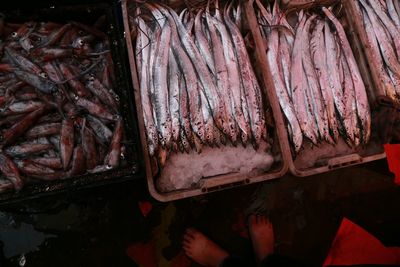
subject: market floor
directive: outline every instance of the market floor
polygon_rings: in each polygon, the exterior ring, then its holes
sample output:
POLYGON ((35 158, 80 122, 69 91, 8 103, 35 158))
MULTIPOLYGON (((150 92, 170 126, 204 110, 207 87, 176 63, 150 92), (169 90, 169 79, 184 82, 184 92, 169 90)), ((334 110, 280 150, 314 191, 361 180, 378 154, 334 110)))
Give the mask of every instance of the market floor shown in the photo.
POLYGON ((190 266, 190 262, 184 255, 181 249, 182 236, 186 227, 196 227, 232 253, 251 257, 252 252, 246 229, 245 218, 250 212, 261 212, 270 216, 275 228, 277 251, 303 262, 308 266, 321 266, 343 217, 348 218, 377 237, 387 246, 400 246, 400 188, 394 185, 392 176, 387 170, 385 160, 307 178, 298 178, 287 176, 277 180, 214 193, 204 196, 168 203, 161 203, 154 200, 148 195, 144 181, 138 181, 53 196, 1 208, 0 217, 0 237, 4 259, 0 266, 116 266, 120 267, 129 266, 190 266))

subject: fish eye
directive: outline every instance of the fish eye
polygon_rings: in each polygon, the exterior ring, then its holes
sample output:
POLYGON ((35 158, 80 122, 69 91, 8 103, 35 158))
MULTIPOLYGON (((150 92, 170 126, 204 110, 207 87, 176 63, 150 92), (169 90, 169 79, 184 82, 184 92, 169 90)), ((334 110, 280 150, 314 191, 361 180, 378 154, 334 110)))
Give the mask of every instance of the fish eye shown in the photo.
POLYGON ((79 32, 78 30, 78 34, 81 35, 81 36, 85 34, 84 31, 80 30, 79 32))
POLYGON ((48 78, 48 77, 47 73, 43 72, 42 72, 38 75, 43 78, 48 78))
POLYGON ((12 31, 11 36, 15 38, 16 36, 17 38, 18 34, 17 32, 13 32, 12 31))

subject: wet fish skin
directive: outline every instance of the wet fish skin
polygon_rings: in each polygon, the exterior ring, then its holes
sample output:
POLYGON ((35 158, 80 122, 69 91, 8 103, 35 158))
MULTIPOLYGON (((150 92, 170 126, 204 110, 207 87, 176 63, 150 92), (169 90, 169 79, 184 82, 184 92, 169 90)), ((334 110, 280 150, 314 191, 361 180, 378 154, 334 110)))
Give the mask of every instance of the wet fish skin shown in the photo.
POLYGON ((62 123, 62 126, 60 136, 60 152, 64 170, 66 171, 68 169, 74 149, 74 121, 71 119, 64 119, 62 123))
POLYGON ((339 62, 340 56, 338 56, 339 51, 337 51, 338 47, 335 42, 335 38, 330 29, 327 21, 325 21, 324 31, 326 52, 326 60, 327 66, 330 71, 330 75, 328 77, 329 87, 333 94, 334 101, 336 109, 338 113, 338 120, 344 121, 344 131, 347 136, 351 136, 350 132, 350 127, 347 122, 347 119, 345 122, 346 112, 345 107, 343 101, 343 86, 340 80, 339 67, 339 62))
POLYGON ((53 169, 62 169, 63 167, 62 163, 59 157, 51 157, 53 158, 47 157, 37 157, 35 158, 31 158, 30 161, 36 164, 40 165, 53 169))
POLYGON ((89 170, 94 168, 98 165, 97 158, 97 152, 94 134, 89 128, 88 125, 86 118, 85 120, 84 118, 81 127, 81 139, 82 147, 84 151, 86 160, 86 168, 89 170))
POLYGON ((171 48, 169 52, 168 73, 168 79, 169 83, 168 85, 169 93, 168 91, 169 99, 169 107, 171 118, 171 126, 172 136, 173 142, 177 143, 179 141, 180 129, 180 122, 179 117, 180 109, 179 102, 180 94, 179 81, 181 74, 178 67, 178 62, 177 64, 174 54, 171 48))
POLYGON ((6 130, 2 133, 3 138, 2 145, 4 146, 13 144, 17 139, 25 133, 28 129, 32 127, 35 123, 48 109, 47 107, 42 107, 30 113, 23 118, 19 121, 15 123, 12 127, 6 130))
POLYGON ((309 114, 307 106, 308 106, 308 101, 305 94, 305 90, 303 80, 303 73, 301 51, 303 45, 302 42, 302 38, 304 25, 306 21, 306 16, 304 16, 300 19, 297 29, 293 49, 292 53, 291 78, 291 90, 293 93, 293 102, 296 115, 299 121, 300 128, 302 129, 303 134, 315 144, 317 144, 317 137, 313 131, 312 118, 310 119, 308 115, 309 114))
POLYGON ((115 114, 110 113, 107 108, 106 108, 99 103, 96 103, 89 100, 85 98, 79 97, 74 101, 76 105, 83 108, 92 115, 108 121, 113 121, 117 120, 119 116, 115 114))
POLYGON ((241 128, 242 132, 246 133, 246 128, 242 110, 241 111, 240 80, 240 76, 233 44, 230 35, 219 10, 218 1, 216 1, 215 17, 211 17, 207 11, 205 16, 208 20, 208 26, 210 30, 210 36, 211 36, 217 75, 217 88, 220 89, 221 100, 223 101, 225 109, 224 114, 225 130, 234 145, 236 145, 239 134, 239 128, 241 128), (214 26, 214 31, 211 33, 212 26, 214 26))
POLYGON ((306 49, 303 49, 303 67, 304 67, 308 82, 310 95, 309 101, 313 102, 312 103, 315 118, 317 123, 319 135, 321 139, 327 141, 332 144, 333 141, 329 133, 329 126, 326 108, 324 104, 318 77, 315 68, 311 53, 311 48, 317 40, 314 38, 309 39, 309 34, 306 33, 309 32, 309 28, 305 27, 305 38, 304 42, 310 46, 306 49))
POLYGON ((202 25, 202 17, 205 11, 201 10, 196 14, 194 27, 195 31, 194 30, 195 36, 195 40, 201 54, 204 58, 208 67, 215 77, 216 73, 215 66, 213 56, 212 58, 212 53, 211 48, 204 33, 203 34, 202 25))
POLYGON ((333 93, 330 87, 329 82, 329 72, 326 60, 327 59, 324 34, 324 29, 325 25, 322 21, 318 21, 318 23, 314 30, 314 41, 311 47, 312 51, 313 59, 315 67, 321 88, 322 97, 326 108, 329 127, 334 141, 337 142, 339 137, 338 124, 336 117, 335 105, 334 100, 333 93))
POLYGON ((116 123, 115 128, 110 146, 109 151, 104 160, 104 165, 114 168, 118 167, 121 159, 121 146, 123 135, 123 121, 119 119, 116 123))
POLYGON ((46 94, 55 93, 58 89, 57 85, 51 81, 47 79, 25 71, 18 70, 14 70, 14 74, 21 80, 27 83, 36 88, 42 92, 46 94))
POLYGON ((352 74, 352 78, 354 86, 358 118, 359 118, 362 129, 362 141, 365 145, 369 141, 371 134, 371 117, 369 104, 365 86, 362 79, 359 69, 346 36, 345 32, 341 24, 327 8, 322 8, 323 11, 332 22, 335 26, 341 45, 343 49, 344 56, 346 57, 348 64, 352 74))
POLYGON ((154 156, 155 152, 158 148, 158 134, 153 116, 153 113, 150 96, 151 92, 150 91, 150 75, 149 70, 151 65, 150 64, 151 47, 154 46, 150 42, 148 29, 144 21, 138 16, 138 26, 143 30, 139 32, 139 34, 137 41, 137 50, 136 52, 138 60, 138 69, 140 72, 140 91, 144 122, 147 133, 147 137, 149 152, 150 156, 154 156))
POLYGON ((89 115, 86 118, 88 124, 93 131, 101 142, 105 144, 109 142, 111 142, 110 141, 112 137, 112 131, 100 120, 93 116, 89 115))
POLYGON ((81 145, 77 145, 73 150, 73 153, 71 161, 71 168, 68 172, 68 176, 70 177, 83 174, 86 172, 86 158, 84 150, 81 145))
POLYGON ((294 146, 296 152, 298 152, 302 146, 303 139, 303 135, 297 118, 294 109, 293 104, 288 95, 283 78, 283 73, 280 73, 277 67, 279 63, 277 57, 279 54, 279 32, 276 30, 272 30, 269 39, 268 45, 267 56, 269 63, 271 72, 275 86, 276 92, 282 109, 289 123, 291 134, 291 139, 294 146))
POLYGON ((11 182, 16 190, 18 191, 23 188, 22 187, 24 183, 17 167, 11 158, 10 158, 4 154, 5 153, 0 152, 0 169, 1 173, 5 176, 5 178, 11 182))
POLYGON ((160 142, 163 147, 171 147, 172 143, 172 126, 171 117, 169 109, 169 100, 168 91, 166 86, 168 83, 168 68, 169 50, 171 39, 171 28, 169 24, 165 23, 161 31, 160 41, 155 59, 154 65, 152 71, 152 79, 154 87, 154 93, 152 96, 154 104, 154 108, 156 115, 158 131, 159 131, 161 137, 160 142))
MULTIPOLYGON (((369 18, 378 41, 382 56, 384 60, 388 66, 393 72, 396 77, 400 79, 400 65, 397 59, 395 50, 393 47, 391 42, 388 37, 385 33, 385 29, 387 29, 383 25, 379 20, 379 18, 372 9, 364 0, 360 0, 360 2, 367 12, 369 18)), ((400 47, 397 52, 398 56, 400 53, 400 47)), ((397 42, 393 42, 396 44, 397 42)))
POLYGON ((42 153, 54 147, 50 144, 42 144, 26 143, 28 144, 23 144, 19 145, 11 146, 8 147, 4 150, 6 154, 12 157, 26 157, 32 155, 30 154, 42 153))
POLYGON ((13 49, 7 46, 4 49, 5 54, 9 59, 13 63, 18 66, 18 68, 25 72, 27 72, 33 75, 41 75, 44 71, 37 65, 13 49))
POLYGON ((98 97, 101 101, 112 109, 114 113, 116 113, 118 109, 118 105, 116 100, 111 92, 112 90, 108 88, 105 87, 98 79, 93 76, 87 76, 89 75, 85 76, 87 79, 86 88, 88 88, 92 93, 98 97))

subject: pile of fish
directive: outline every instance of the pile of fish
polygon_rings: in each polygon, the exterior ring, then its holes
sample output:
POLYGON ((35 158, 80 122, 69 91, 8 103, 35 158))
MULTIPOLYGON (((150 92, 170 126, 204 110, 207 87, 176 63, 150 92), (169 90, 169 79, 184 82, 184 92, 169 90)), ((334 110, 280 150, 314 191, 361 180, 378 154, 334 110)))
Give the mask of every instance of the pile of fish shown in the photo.
POLYGON ((377 71, 386 91, 386 95, 392 99, 398 102, 400 101, 400 2, 397 0, 359 0, 357 2, 362 13, 363 24, 368 40, 371 53, 369 56, 375 59, 374 71, 377 71))
POLYGON ((233 7, 231 3, 220 10, 216 1, 215 8, 198 9, 196 13, 191 13, 185 8, 179 15, 167 6, 151 3, 146 3, 130 11, 130 27, 136 30, 136 57, 138 74, 140 81, 140 91, 149 152, 152 156, 163 151, 200 152, 203 146, 218 147, 229 142, 234 145, 240 143, 244 146, 251 143, 255 147, 268 138, 267 134, 262 94, 248 55, 245 42, 240 32, 241 18, 241 6, 233 7))
POLYGON ((315 145, 325 142, 335 145, 340 135, 350 146, 356 146, 369 141, 371 120, 369 105, 364 84, 348 41, 342 26, 329 9, 322 7, 322 15, 310 14, 300 11, 297 22, 294 28, 288 23, 285 13, 281 12, 276 2, 273 7, 263 6, 260 1, 256 0, 255 10, 262 34, 267 44, 267 59, 281 108, 287 120, 287 127, 295 151, 299 152, 304 142, 304 137, 308 139, 315 145))
POLYGON ((123 122, 118 110, 118 97, 112 89, 115 81, 107 36, 98 28, 106 22, 102 16, 94 26, 71 22, 63 25, 51 22, 29 22, 18 24, 0 21, 0 151, 0 192, 9 188, 21 189, 25 183, 46 180, 62 179, 91 172, 99 172, 118 167, 121 161, 123 130, 123 122))

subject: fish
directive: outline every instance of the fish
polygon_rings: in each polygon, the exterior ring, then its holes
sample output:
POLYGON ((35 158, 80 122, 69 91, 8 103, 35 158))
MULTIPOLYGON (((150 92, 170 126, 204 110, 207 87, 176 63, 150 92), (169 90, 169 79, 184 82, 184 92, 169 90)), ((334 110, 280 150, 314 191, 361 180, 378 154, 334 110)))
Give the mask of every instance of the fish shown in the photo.
POLYGON ((35 124, 35 122, 49 109, 46 107, 42 107, 25 116, 20 120, 14 124, 13 123, 12 127, 4 131, 3 130, 2 137, 3 137, 2 142, 1 141, 2 146, 10 145, 12 144, 21 136, 35 124))
POLYGON ((216 74, 214 59, 212 55, 212 48, 211 48, 206 36, 205 35, 202 28, 202 19, 204 12, 204 10, 198 10, 200 11, 196 14, 194 26, 195 41, 199 51, 205 60, 208 67, 212 74, 215 76, 216 74))
POLYGON ((261 143, 262 138, 266 139, 265 136, 266 131, 265 118, 261 89, 259 85, 255 74, 250 62, 251 62, 248 54, 244 40, 239 30, 229 19, 227 14, 225 14, 225 19, 231 35, 233 39, 233 44, 235 48, 238 65, 235 66, 238 68, 239 73, 241 88, 236 90, 240 93, 242 91, 244 95, 235 97, 237 103, 235 106, 235 118, 237 121, 242 133, 241 140, 246 140, 252 135, 255 140, 257 145, 261 143), (243 111, 245 107, 246 112, 243 111))
POLYGON ((138 69, 140 72, 140 93, 143 112, 143 117, 145 126, 147 133, 147 140, 148 148, 150 156, 154 156, 158 148, 158 134, 153 115, 153 109, 151 104, 150 89, 150 74, 148 70, 148 66, 150 66, 150 54, 151 48, 148 29, 147 28, 144 21, 138 16, 138 26, 143 30, 139 32, 137 43, 137 48, 136 55, 142 60, 139 60, 138 69))
POLYGON ((95 141, 94 134, 88 126, 87 120, 85 119, 84 118, 81 127, 81 138, 82 148, 83 148, 86 160, 86 167, 88 170, 93 169, 98 165, 97 158, 97 154, 96 145, 95 141))
POLYGON ((221 96, 221 100, 225 109, 223 113, 225 125, 224 131, 225 131, 234 145, 236 145, 239 132, 238 131, 238 126, 234 119, 236 114, 239 118, 243 118, 242 113, 240 103, 241 102, 240 95, 240 75, 237 68, 235 58, 235 54, 233 50, 233 45, 231 41, 227 30, 224 24, 219 21, 223 21, 217 6, 215 17, 211 17, 210 12, 206 10, 206 17, 210 34, 213 55, 215 62, 216 80, 217 90, 221 96))
POLYGON ((152 94, 153 100, 155 104, 154 107, 155 112, 157 121, 157 127, 161 137, 160 142, 163 147, 170 147, 172 143, 172 125, 170 112, 169 107, 169 100, 168 91, 166 86, 168 83, 168 68, 169 50, 171 39, 171 27, 166 22, 161 30, 160 43, 155 56, 153 68, 151 73, 152 77, 152 81, 154 86, 154 94, 152 94))
POLYGON ((288 122, 291 134, 291 139, 294 146, 295 151, 297 152, 301 149, 303 141, 303 135, 300 127, 299 122, 296 116, 293 104, 285 87, 286 85, 284 81, 283 73, 280 73, 278 67, 279 63, 278 60, 277 55, 279 55, 279 33, 277 29, 272 29, 269 38, 267 56, 277 95, 282 109, 288 122))
POLYGON ((43 78, 32 73, 20 70, 14 70, 14 74, 21 80, 32 86, 36 88, 41 92, 48 94, 56 92, 58 89, 57 85, 53 82, 45 78, 43 78))
MULTIPOLYGON (((116 130, 120 133, 124 123, 120 111, 118 94, 113 90, 115 85, 114 68, 106 34, 96 27, 77 22, 61 23, 29 21, 21 24, 1 24, 3 41, 0 45, 0 122, 1 128, 0 149, 1 181, 6 181, 0 187, 2 192, 7 189, 20 190, 26 182, 50 181, 88 173, 89 169, 99 169, 104 163, 109 148, 114 151, 117 145, 113 137, 116 130)), ((108 160, 115 169, 126 157, 117 160, 112 155, 108 160)), ((124 145, 120 145, 120 155, 125 154, 127 150, 124 145)), ((4 22, 2 17, 0 24, 4 22)))
POLYGON ((75 100, 75 104, 78 106, 83 108, 92 115, 108 121, 115 121, 119 116, 108 111, 108 109, 102 105, 103 104, 93 102, 85 98, 81 97, 76 97, 75 100))
POLYGON ((109 151, 104 160, 104 165, 114 168, 118 167, 120 162, 121 156, 121 152, 123 133, 123 124, 122 120, 118 120, 116 123, 115 128, 110 146, 110 147, 109 151))
MULTIPOLYGON (((380 21, 380 19, 371 7, 364 1, 360 0, 360 4, 361 3, 365 9, 371 22, 374 31, 377 38, 381 53, 385 62, 392 71, 394 75, 398 78, 400 78, 400 64, 397 59, 396 52, 398 56, 400 54, 400 50, 395 49, 392 45, 392 43, 389 38, 385 33, 385 29, 386 29, 380 21)), ((397 42, 393 42, 396 44, 397 42)))
POLYGON ((372 24, 365 10, 361 10, 361 14, 363 18, 363 24, 366 32, 367 38, 371 52, 370 56, 373 57, 376 63, 375 70, 379 72, 379 75, 382 79, 385 90, 386 95, 393 99, 397 99, 400 92, 400 88, 394 86, 393 81, 395 78, 393 74, 390 75, 386 65, 381 55, 380 49, 377 38, 373 29, 372 24))
POLYGON ((343 102, 343 86, 340 81, 339 64, 339 60, 340 58, 338 48, 333 34, 329 27, 328 21, 325 21, 324 32, 326 52, 326 60, 327 66, 330 71, 330 75, 328 75, 329 87, 333 94, 334 101, 339 120, 343 121, 344 127, 344 131, 347 136, 351 136, 350 131, 351 133, 350 125, 348 125, 348 120, 345 120, 346 116, 346 111, 345 106, 343 102))
POLYGON ((302 55, 301 51, 303 44, 302 35, 303 37, 303 30, 306 20, 306 15, 299 15, 299 23, 297 29, 293 47, 292 55, 291 76, 291 90, 293 93, 292 97, 293 101, 294 109, 304 136, 308 138, 313 144, 317 144, 317 137, 314 131, 316 128, 314 124, 314 119, 310 114, 308 106, 308 100, 306 97, 306 89, 303 82, 304 78, 302 64, 302 55))
POLYGON ((327 63, 327 52, 325 44, 324 31, 324 27, 326 26, 323 21, 319 20, 313 32, 311 47, 311 52, 313 56, 313 60, 317 76, 318 76, 322 95, 322 99, 327 113, 327 120, 330 132, 334 142, 337 142, 339 138, 338 123, 336 116, 335 104, 334 99, 333 93, 330 87, 329 80, 329 71, 327 63))
POLYGON ((60 152, 64 170, 66 171, 68 169, 74 149, 74 121, 71 119, 64 119, 62 123, 60 138, 59 145, 60 143, 60 152))
POLYGON ((78 145, 73 149, 73 153, 71 161, 71 168, 68 172, 68 176, 82 175, 83 174, 86 172, 86 158, 84 150, 81 145, 78 145))
POLYGON ((357 64, 353 53, 352 52, 351 47, 345 33, 343 27, 331 11, 324 7, 322 9, 326 16, 331 20, 334 25, 342 47, 344 55, 347 60, 353 82, 355 93, 357 112, 361 127, 362 131, 362 139, 361 139, 364 144, 368 143, 371 135, 371 116, 369 104, 365 86, 357 64))
POLYGON ((18 191, 22 189, 24 182, 17 167, 11 158, 4 154, 4 153, 0 152, 0 170, 4 177, 13 184, 14 188, 18 191))
POLYGON ((13 157, 25 157, 30 155, 31 154, 35 154, 39 153, 40 154, 54 147, 50 144, 42 144, 26 143, 20 145, 10 146, 5 149, 5 153, 10 156, 13 157))
POLYGON ((330 143, 334 143, 329 134, 329 128, 327 115, 325 106, 323 105, 323 101, 319 82, 312 59, 310 45, 314 40, 310 40, 309 35, 310 28, 309 28, 315 17, 311 16, 306 22, 303 30, 304 32, 304 45, 302 51, 302 61, 304 70, 307 78, 308 84, 308 101, 311 102, 313 113, 318 129, 318 133, 321 139, 328 141, 330 143))
POLYGON ((179 85, 179 81, 181 74, 178 67, 178 63, 177 63, 173 52, 170 48, 169 51, 168 74, 168 85, 169 93, 168 91, 169 101, 169 109, 171 117, 171 126, 172 136, 173 142, 177 143, 179 139, 180 131, 179 109, 180 107, 179 103, 180 91, 179 85))

